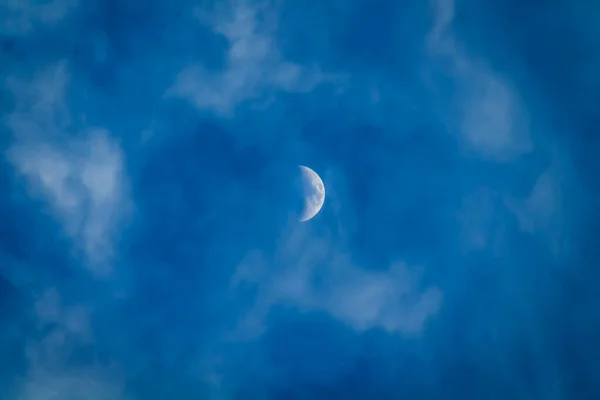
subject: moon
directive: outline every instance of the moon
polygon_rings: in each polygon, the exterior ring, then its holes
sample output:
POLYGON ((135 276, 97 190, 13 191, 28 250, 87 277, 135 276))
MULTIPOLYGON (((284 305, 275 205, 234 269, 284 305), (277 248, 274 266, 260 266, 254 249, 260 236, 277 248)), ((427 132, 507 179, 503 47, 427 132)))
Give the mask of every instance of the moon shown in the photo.
POLYGON ((305 166, 300 165, 299 167, 301 171, 302 179, 302 184, 304 200, 304 206, 300 218, 300 222, 304 222, 309 220, 315 216, 321 209, 324 203, 325 197, 325 187, 322 180, 316 172, 305 166))

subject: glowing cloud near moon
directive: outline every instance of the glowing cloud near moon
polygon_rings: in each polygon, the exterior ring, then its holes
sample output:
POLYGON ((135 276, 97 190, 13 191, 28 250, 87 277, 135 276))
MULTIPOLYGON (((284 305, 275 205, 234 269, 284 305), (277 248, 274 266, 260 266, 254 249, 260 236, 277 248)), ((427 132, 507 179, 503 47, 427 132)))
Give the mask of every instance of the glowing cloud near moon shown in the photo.
POLYGON ((302 176, 302 184, 304 200, 304 205, 300 219, 301 223, 307 221, 314 217, 321 209, 324 203, 325 197, 325 188, 323 182, 317 173, 311 169, 305 166, 299 166, 302 176))

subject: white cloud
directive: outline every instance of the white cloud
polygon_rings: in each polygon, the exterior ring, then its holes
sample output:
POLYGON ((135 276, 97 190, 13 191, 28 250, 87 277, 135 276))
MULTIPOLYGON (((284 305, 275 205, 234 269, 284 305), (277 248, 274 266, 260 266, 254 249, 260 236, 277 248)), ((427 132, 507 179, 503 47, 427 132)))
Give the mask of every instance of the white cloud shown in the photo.
POLYGON ((12 163, 19 175, 25 177, 33 194, 49 202, 52 211, 61 222, 67 234, 87 258, 87 265, 94 273, 105 274, 110 271, 110 264, 113 254, 113 241, 116 230, 129 205, 123 155, 118 143, 110 137, 109 132, 101 128, 86 129, 82 132, 75 131, 66 103, 66 92, 68 84, 67 66, 63 63, 46 69, 28 83, 9 78, 7 85, 12 92, 16 101, 15 111, 6 117, 5 123, 13 135, 13 144, 7 154, 8 160, 12 163))
POLYGON ((457 97, 462 104, 458 108, 462 121, 456 125, 467 151, 474 151, 484 157, 498 161, 509 161, 530 150, 532 146, 529 130, 527 113, 521 100, 509 82, 492 72, 485 64, 470 57, 462 47, 453 31, 454 9, 455 5, 454 0, 434 0, 434 24, 429 36, 428 44, 430 53, 437 62, 446 61, 449 65, 450 71, 455 77, 459 85, 457 97))
POLYGON ((59 293, 52 288, 42 294, 35 303, 34 310, 38 333, 43 336, 29 343, 26 349, 28 368, 26 375, 21 380, 15 400, 73 400, 78 399, 101 400, 111 400, 122 398, 121 384, 115 380, 113 371, 109 368, 95 365, 77 366, 69 365, 69 360, 78 348, 94 345, 94 338, 90 323, 88 309, 81 307, 64 307, 59 293))
MULTIPOLYGON (((244 101, 254 99, 271 90, 280 90, 290 92, 308 92, 319 84, 333 78, 323 74, 320 70, 305 67, 283 59, 272 36, 273 28, 259 22, 259 10, 246 4, 237 2, 230 15, 217 15, 210 24, 215 33, 222 35, 229 41, 226 69, 217 73, 207 71, 202 65, 192 65, 185 69, 178 75, 174 84, 167 92, 167 96, 178 96, 188 100, 200 109, 211 110, 222 115, 229 115, 237 105, 244 101)), ((197 10, 196 15, 203 24, 210 19, 202 10, 197 10)))
POLYGON ((349 257, 334 244, 331 238, 314 236, 306 226, 295 226, 280 244, 278 251, 272 259, 259 252, 254 252, 242 263, 233 281, 234 285, 255 285, 259 291, 258 299, 241 323, 236 337, 255 336, 263 332, 266 317, 273 306, 278 305, 293 306, 305 311, 323 311, 358 331, 364 331, 374 327, 379 327, 389 332, 410 335, 419 334, 430 317, 436 314, 442 304, 443 294, 436 286, 420 289, 417 271, 401 262, 396 263, 386 270, 367 270, 354 265, 349 257))
POLYGON ((3 10, 0 14, 0 31, 5 34, 14 35, 25 35, 31 32, 38 26, 44 26, 53 27, 63 19, 72 10, 78 5, 78 0, 53 0, 49 1, 29 0, 3 0, 1 6, 3 10))

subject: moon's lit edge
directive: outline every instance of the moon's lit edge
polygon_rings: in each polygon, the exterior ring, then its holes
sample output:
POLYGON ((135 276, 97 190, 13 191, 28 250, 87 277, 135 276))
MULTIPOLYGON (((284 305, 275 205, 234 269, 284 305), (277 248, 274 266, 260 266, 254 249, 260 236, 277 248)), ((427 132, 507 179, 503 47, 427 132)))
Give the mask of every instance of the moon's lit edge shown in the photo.
POLYGON ((297 165, 300 169, 304 180, 307 174, 309 175, 309 179, 312 185, 313 180, 312 178, 317 177, 317 182, 321 184, 323 188, 323 197, 318 207, 314 208, 311 213, 307 213, 306 204, 306 196, 304 197, 305 201, 304 200, 305 204, 302 211, 301 216, 299 220, 301 222, 305 222, 313 218, 319 213, 323 206, 325 201, 326 193, 326 189, 324 183, 322 179, 315 171, 310 168, 303 165, 297 165))

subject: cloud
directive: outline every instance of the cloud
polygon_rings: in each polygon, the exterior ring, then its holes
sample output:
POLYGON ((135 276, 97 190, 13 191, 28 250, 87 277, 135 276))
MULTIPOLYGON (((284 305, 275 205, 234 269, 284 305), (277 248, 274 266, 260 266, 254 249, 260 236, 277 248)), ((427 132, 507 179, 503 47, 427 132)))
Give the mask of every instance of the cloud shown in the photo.
POLYGON ((570 169, 565 164, 554 161, 552 165, 542 172, 533 183, 528 194, 524 196, 505 195, 503 200, 506 208, 512 212, 522 232, 539 237, 547 246, 553 255, 559 257, 567 255, 569 250, 571 229, 578 217, 574 212, 575 210, 568 207, 569 202, 573 202, 574 193, 568 193, 566 189, 566 182, 575 182, 573 174, 569 174, 570 169))
MULTIPOLYGON (((284 60, 278 49, 273 35, 273 27, 261 22, 259 16, 262 12, 272 18, 272 13, 249 5, 244 2, 236 3, 229 15, 218 14, 209 24, 215 33, 224 36, 229 44, 225 69, 219 72, 208 71, 201 65, 191 65, 179 73, 174 84, 167 92, 167 96, 175 96, 187 99, 198 108, 209 110, 222 115, 229 115, 237 105, 247 100, 256 99, 273 90, 279 90, 287 92, 308 92, 324 81, 331 80, 331 77, 314 68, 309 68, 284 60)), ((205 12, 198 9, 195 14, 203 24, 211 19, 205 12)))
POLYGON ((48 289, 39 296, 34 305, 34 314, 36 329, 35 339, 29 342, 25 350, 29 369, 19 384, 19 388, 14 400, 53 400, 74 399, 105 400, 121 398, 122 392, 121 385, 114 378, 110 367, 98 365, 94 362, 83 365, 71 365, 79 350, 88 348, 94 344, 94 336, 91 328, 89 310, 83 307, 63 305, 59 292, 54 289, 48 289))
POLYGON ((444 61, 448 64, 449 72, 457 79, 460 122, 450 124, 458 130, 467 151, 473 151, 485 158, 495 161, 510 161, 531 150, 532 145, 529 130, 527 110, 510 82, 495 74, 481 61, 470 57, 461 45, 453 30, 455 6, 454 0, 434 0, 434 23, 428 38, 428 49, 434 60, 444 61))
POLYGON ((505 199, 508 207, 512 209, 518 219, 520 228, 524 231, 530 233, 534 233, 541 229, 546 230, 553 215, 555 215, 559 212, 560 204, 560 194, 556 177, 551 170, 546 170, 536 180, 528 196, 521 201, 516 201, 510 198, 505 199))
POLYGON ((420 333, 429 317, 435 315, 441 306, 442 294, 438 288, 434 287, 428 288, 418 294, 415 284, 415 278, 411 270, 402 261, 390 266, 390 271, 380 272, 369 272, 356 267, 340 271, 331 293, 327 295, 323 307, 334 316, 359 331, 363 331, 375 327, 379 327, 391 333, 416 334, 420 333))
POLYGON ((463 199, 460 209, 457 215, 457 219, 461 233, 461 250, 467 252, 475 250, 487 250, 495 254, 501 254, 506 244, 507 223, 506 218, 505 208, 502 201, 502 196, 494 189, 487 187, 480 187, 468 194, 463 199))
POLYGON ((78 5, 78 0, 54 0, 41 2, 38 0, 3 0, 2 5, 3 11, 0 18, 0 29, 2 33, 13 35, 25 35, 30 33, 39 26, 53 27, 58 23, 65 18, 66 15, 78 5))
POLYGON ((296 226, 285 235, 273 258, 259 252, 253 252, 240 265, 232 281, 233 289, 248 285, 258 288, 259 293, 256 302, 242 321, 238 335, 251 337, 263 331, 270 310, 277 305, 290 306, 303 311, 323 311, 355 330, 360 332, 377 327, 392 333, 399 333, 407 335, 419 335, 428 319, 436 314, 442 304, 443 294, 437 287, 419 288, 418 269, 412 268, 400 261, 383 270, 368 270, 355 265, 350 257, 332 237, 318 237, 305 226, 296 226))
POLYGON ((48 202, 53 213, 62 224, 66 233, 73 241, 86 258, 88 267, 97 274, 107 274, 110 270, 110 263, 114 254, 113 245, 118 226, 126 214, 129 205, 123 155, 118 142, 112 139, 108 131, 101 128, 85 128, 80 131, 72 119, 68 109, 66 95, 69 79, 66 63, 60 63, 42 71, 29 84, 10 78, 6 84, 14 96, 16 106, 13 112, 5 118, 5 124, 12 133, 12 144, 6 155, 20 177, 25 177, 32 194, 48 202))
POLYGON ((558 135, 549 118, 538 110, 529 110, 514 86, 505 78, 493 72, 489 66, 469 54, 459 40, 453 29, 455 6, 454 0, 434 0, 435 19, 428 38, 428 48, 433 61, 447 63, 449 72, 456 80, 459 117, 448 124, 458 131, 465 149, 482 157, 485 161, 500 162, 509 162, 519 167, 525 176, 533 173, 526 164, 517 163, 519 156, 529 154, 537 160, 550 159, 552 165, 540 173, 531 184, 530 192, 525 196, 516 193, 516 181, 511 187, 506 184, 511 181, 507 178, 502 188, 492 186, 477 190, 466 197, 459 218, 468 249, 486 249, 498 252, 507 244, 505 239, 509 225, 515 220, 522 233, 538 236, 554 256, 565 255, 568 250, 568 235, 575 216, 573 210, 566 208, 565 196, 574 203, 574 193, 567 193, 564 182, 573 180, 572 166, 568 159, 568 144, 558 135), (530 123, 529 113, 537 111, 536 126, 530 123))

